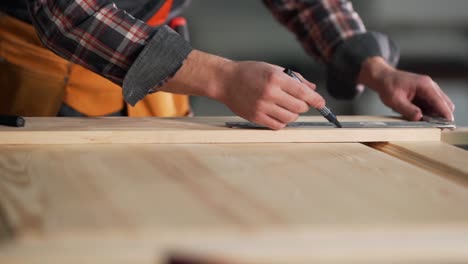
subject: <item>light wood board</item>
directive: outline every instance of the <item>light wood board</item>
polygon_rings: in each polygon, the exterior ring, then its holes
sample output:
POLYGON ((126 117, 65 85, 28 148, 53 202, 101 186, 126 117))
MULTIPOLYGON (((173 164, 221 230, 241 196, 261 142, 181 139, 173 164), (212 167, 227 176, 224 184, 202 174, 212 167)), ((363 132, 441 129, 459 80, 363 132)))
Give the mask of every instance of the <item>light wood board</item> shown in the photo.
MULTIPOLYGON (((165 118, 138 118, 117 117, 113 118, 26 118, 26 126, 22 128, 0 127, 0 144, 99 144, 122 143, 276 143, 307 142, 376 142, 399 141, 439 141, 441 136, 440 130, 435 128, 387 128, 379 129, 361 128, 355 129, 344 128, 340 129, 334 128, 288 128, 278 131, 274 131, 263 129, 245 129, 227 128, 224 124, 228 121, 242 121, 238 118, 228 117, 165 118)), ((340 121, 398 121, 394 118, 376 117, 357 117, 340 117, 340 121)), ((302 117, 299 121, 303 122, 324 121, 324 117, 302 117)))
POLYGON ((238 245, 240 249, 233 248, 240 260, 261 260, 253 263, 266 263, 272 252, 281 254, 279 248, 297 243, 302 246, 284 251, 283 259, 300 252, 297 262, 320 259, 324 251, 311 251, 307 244, 328 241, 321 249, 334 251, 335 256, 346 256, 355 241, 357 245, 356 259, 369 257, 368 261, 406 260, 406 262, 425 260, 429 252, 439 256, 436 260, 468 260, 461 250, 466 245, 468 238, 456 234, 466 234, 468 219, 468 189, 456 182, 366 146, 354 143, 310 144, 187 144, 181 145, 161 144, 30 146, 1 146, 0 151, 0 207, 5 241, 17 241, 0 248, 0 263, 48 263, 57 259, 67 263, 85 259, 89 263, 153 263, 167 253, 167 249, 198 250, 196 244, 220 245, 217 253, 229 252, 230 245, 238 245), (370 240, 351 239, 348 233, 357 231, 371 232, 379 253, 368 255, 364 252, 370 240), (252 238, 252 244, 263 250, 245 252, 238 236, 252 238), (415 232, 407 246, 385 251, 386 243, 403 244, 408 241, 407 229, 415 232), (281 241, 283 234, 289 237, 284 244, 270 244, 261 237, 275 237, 276 232, 280 233, 274 241, 281 241), (391 240, 377 237, 388 232, 395 234, 391 240), (442 244, 447 244, 438 251, 431 251, 442 244), (323 234, 324 239, 314 236, 318 232, 323 234), (332 247, 333 242, 341 242, 340 246, 332 247))
POLYGON ((444 130, 442 134, 442 141, 443 141, 449 144, 456 145, 461 145, 468 146, 468 127, 463 127, 453 130, 444 130))

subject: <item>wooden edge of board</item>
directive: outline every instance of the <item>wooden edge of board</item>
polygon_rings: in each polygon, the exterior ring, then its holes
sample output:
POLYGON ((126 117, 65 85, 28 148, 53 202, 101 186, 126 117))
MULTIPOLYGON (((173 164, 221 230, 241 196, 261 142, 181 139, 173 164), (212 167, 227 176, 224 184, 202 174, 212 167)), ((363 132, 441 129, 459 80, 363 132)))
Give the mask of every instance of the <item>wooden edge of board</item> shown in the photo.
POLYGON ((214 236, 209 232, 199 233, 195 236, 174 236, 166 241, 160 241, 159 232, 150 232, 143 237, 121 236, 105 238, 102 237, 82 240, 52 240, 18 241, 7 247, 0 247, 0 263, 13 263, 4 260, 9 260, 15 263, 51 263, 50 261, 60 259, 68 263, 77 263, 74 258, 85 256, 88 261, 93 256, 100 260, 127 260, 119 263, 141 263, 132 258, 149 260, 156 257, 164 262, 143 262, 152 263, 179 264, 183 263, 200 264, 227 264, 308 263, 383 263, 468 263, 468 227, 466 223, 454 222, 444 224, 360 227, 296 228, 285 228, 281 229, 220 233, 214 236))
POLYGON ((292 236, 271 235, 263 238, 254 238, 241 240, 237 239, 204 243, 200 243, 196 245, 182 247, 169 252, 166 263, 171 264, 242 264, 293 263, 400 263, 464 263, 468 261, 468 235, 467 230, 450 231, 436 228, 432 230, 410 230, 394 232, 379 231, 375 232, 360 231, 345 233, 333 232, 329 235, 308 233, 292 236))
POLYGON ((441 138, 443 142, 454 145, 468 145, 468 127, 461 127, 463 128, 458 128, 454 130, 443 130, 442 132, 442 136, 441 138))
POLYGON ((13 131, 0 133, 0 145, 9 145, 36 144, 40 145, 57 144, 181 144, 228 143, 322 143, 326 142, 345 143, 368 142, 409 141, 440 141, 441 133, 440 129, 434 128, 404 128, 360 129, 286 129, 278 131, 264 130, 186 130, 119 130, 81 131, 13 131))

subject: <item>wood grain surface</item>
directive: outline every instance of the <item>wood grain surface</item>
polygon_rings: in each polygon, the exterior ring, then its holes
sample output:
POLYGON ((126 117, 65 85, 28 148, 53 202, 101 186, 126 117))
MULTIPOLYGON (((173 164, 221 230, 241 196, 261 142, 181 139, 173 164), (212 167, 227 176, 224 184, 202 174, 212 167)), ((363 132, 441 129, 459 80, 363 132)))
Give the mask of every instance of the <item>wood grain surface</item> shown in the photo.
POLYGON ((454 181, 455 182, 468 188, 468 151, 463 150, 443 142, 393 142, 389 143, 368 143, 368 145, 376 149, 417 166, 433 173, 454 181))
MULTIPOLYGON (((207 254, 203 249, 218 246, 215 256, 222 256, 232 248, 237 257, 228 260, 251 260, 245 263, 268 263, 272 256, 278 256, 280 261, 294 255, 298 257, 289 263, 309 263, 324 256, 326 261, 344 262, 338 257, 351 254, 350 248, 356 247, 355 260, 379 261, 398 260, 418 262, 426 260, 425 256, 439 256, 436 260, 448 260, 454 263, 468 258, 461 250, 467 244, 468 202, 468 188, 457 182, 398 158, 357 143, 305 143, 301 144, 211 144, 41 145, 5 145, 0 148, 0 211, 3 240, 12 242, 0 247, 0 263, 83 263, 154 263, 162 259, 172 248, 207 254), (251 246, 259 250, 248 251, 241 241, 251 237, 251 246), (364 254, 371 242, 375 243, 376 254, 364 254), (370 232, 370 241, 358 236, 370 232), (389 244, 401 246, 385 251, 389 244), (317 246, 317 251, 310 250, 309 244, 317 246), (348 232, 357 232, 355 240, 348 232), (390 240, 383 238, 382 234, 390 235, 390 240)), ((446 156, 457 154, 452 148, 442 147, 446 156)), ((455 167, 462 163, 455 162, 448 165, 455 167)), ((417 151, 413 145, 404 146, 417 151)))
MULTIPOLYGON (((241 121, 241 119, 232 117, 163 118, 140 118, 114 117, 112 118, 26 118, 26 126, 22 128, 15 128, 0 126, 0 144, 100 144, 123 143, 272 143, 311 142, 376 142, 399 141, 439 141, 441 136, 440 130, 435 128, 386 128, 382 129, 358 128, 351 129, 347 128, 288 128, 278 131, 274 131, 263 129, 245 129, 227 128, 224 124, 228 121, 241 121)), ((377 117, 345 117, 340 117, 340 121, 399 121, 395 118, 377 117)), ((303 122, 324 121, 323 117, 302 117, 299 121, 303 122)))

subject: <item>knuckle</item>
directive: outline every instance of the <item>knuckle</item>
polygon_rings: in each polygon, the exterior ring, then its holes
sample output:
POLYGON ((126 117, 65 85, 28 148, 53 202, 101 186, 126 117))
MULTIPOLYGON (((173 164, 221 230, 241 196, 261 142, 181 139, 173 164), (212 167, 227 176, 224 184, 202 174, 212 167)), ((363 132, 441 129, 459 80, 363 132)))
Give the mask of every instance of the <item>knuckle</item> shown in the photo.
POLYGON ((267 72, 266 70, 265 76, 266 82, 268 86, 275 84, 278 82, 279 78, 278 74, 274 71, 272 70, 268 70, 267 72))
POLYGON ((262 115, 260 113, 256 112, 255 112, 251 114, 249 118, 246 119, 248 119, 255 123, 261 123, 262 119, 262 115))
POLYGON ((322 98, 318 97, 313 97, 313 98, 310 103, 312 107, 318 108, 323 107, 325 105, 325 101, 322 98))
POLYGON ((305 98, 306 97, 308 93, 307 92, 302 85, 301 85, 297 91, 297 95, 298 95, 300 99, 303 98, 305 98))
POLYGON ((305 102, 304 101, 301 105, 300 113, 304 113, 308 112, 310 108, 308 104, 305 102))
POLYGON ((295 113, 304 113, 308 111, 308 107, 306 103, 305 102, 302 102, 298 103, 294 104, 294 105, 291 110, 295 113))
POLYGON ((247 119, 250 119, 255 122, 261 120, 263 115, 264 109, 263 105, 260 103, 255 103, 251 109, 250 113, 248 116, 249 118, 247 119))
POLYGON ((315 91, 317 88, 315 84, 309 83, 308 88, 309 89, 313 91, 315 91))
POLYGON ((264 87, 264 88, 262 92, 261 98, 268 100, 274 98, 275 92, 274 88, 272 87, 274 86, 268 86, 264 87))
POLYGON ((289 123, 293 122, 297 120, 299 116, 298 114, 291 114, 288 118, 287 123, 289 123))
POLYGON ((392 93, 394 94, 389 94, 383 97, 382 96, 382 101, 385 105, 389 106, 393 106, 399 104, 400 100, 401 101, 400 97, 398 93, 392 93))
POLYGON ((264 103, 263 105, 262 101, 258 100, 252 105, 252 109, 254 113, 260 113, 264 111, 264 103))
POLYGON ((261 111, 259 111, 256 109, 255 108, 253 113, 251 113, 252 120, 253 119, 257 121, 260 120, 262 116, 261 111))
POLYGON ((423 75, 419 78, 419 82, 423 85, 431 86, 433 85, 433 81, 431 77, 427 75, 423 75))
POLYGON ((268 126, 270 127, 270 128, 274 130, 280 130, 286 126, 287 125, 279 122, 274 122, 268 126))

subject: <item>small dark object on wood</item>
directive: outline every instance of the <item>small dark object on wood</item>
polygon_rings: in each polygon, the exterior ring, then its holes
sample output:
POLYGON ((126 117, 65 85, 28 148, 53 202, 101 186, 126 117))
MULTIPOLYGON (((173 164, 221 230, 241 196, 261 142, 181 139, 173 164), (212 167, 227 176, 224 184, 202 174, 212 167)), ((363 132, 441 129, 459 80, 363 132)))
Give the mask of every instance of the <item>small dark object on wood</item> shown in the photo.
POLYGON ((25 125, 25 120, 23 117, 19 116, 1 116, 0 114, 0 125, 6 126, 17 127, 24 127, 25 125))

